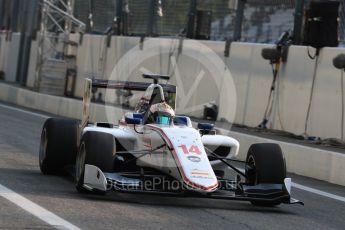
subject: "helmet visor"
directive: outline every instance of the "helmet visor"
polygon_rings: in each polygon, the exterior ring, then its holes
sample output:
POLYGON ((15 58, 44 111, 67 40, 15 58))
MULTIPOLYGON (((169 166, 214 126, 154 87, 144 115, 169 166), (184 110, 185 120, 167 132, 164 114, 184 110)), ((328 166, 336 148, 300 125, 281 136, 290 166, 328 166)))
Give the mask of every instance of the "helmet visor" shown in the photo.
POLYGON ((170 117, 166 115, 158 115, 157 117, 156 115, 155 122, 157 124, 166 125, 170 125, 170 117))

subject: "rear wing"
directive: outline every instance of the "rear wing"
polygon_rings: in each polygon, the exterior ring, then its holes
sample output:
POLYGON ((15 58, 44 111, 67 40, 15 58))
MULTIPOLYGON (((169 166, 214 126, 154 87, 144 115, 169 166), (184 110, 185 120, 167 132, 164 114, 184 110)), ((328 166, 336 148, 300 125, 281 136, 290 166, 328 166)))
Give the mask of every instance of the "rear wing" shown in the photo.
MULTIPOLYGON (((88 79, 92 81, 91 82, 92 88, 101 88, 116 89, 133 90, 140 91, 144 91, 153 83, 138 82, 118 81, 107 80, 93 79, 88 79)), ((167 84, 160 84, 165 92, 172 93, 176 93, 176 86, 167 84)))
MULTIPOLYGON (((153 83, 138 82, 116 81, 110 80, 92 79, 87 78, 85 79, 84 90, 83 101, 82 124, 82 128, 86 127, 87 124, 89 120, 89 108, 91 100, 92 93, 92 89, 99 89, 97 88, 106 89, 118 89, 138 91, 146 91, 146 89, 153 83)), ((175 93, 176 95, 176 86, 167 84, 160 84, 162 87, 164 92, 171 93, 175 93)))

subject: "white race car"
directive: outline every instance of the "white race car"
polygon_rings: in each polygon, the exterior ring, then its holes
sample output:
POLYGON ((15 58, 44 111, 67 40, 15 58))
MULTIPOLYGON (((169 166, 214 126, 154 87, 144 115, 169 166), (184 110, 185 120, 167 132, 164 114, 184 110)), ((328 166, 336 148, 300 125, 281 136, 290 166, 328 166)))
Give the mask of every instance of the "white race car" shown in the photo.
POLYGON ((154 84, 135 82, 124 82, 86 79, 85 89, 83 101, 83 114, 81 123, 73 119, 50 118, 45 122, 42 132, 39 159, 40 170, 45 174, 57 174, 65 170, 70 171, 76 180, 76 187, 79 192, 86 192, 104 194, 110 190, 124 192, 151 193, 179 196, 187 196, 250 201, 253 205, 277 205, 283 203, 303 203, 290 197, 291 179, 286 177, 286 170, 285 161, 280 147, 275 144, 255 144, 250 147, 245 161, 236 160, 239 148, 239 142, 228 136, 218 135, 212 124, 206 123, 199 123, 197 129, 192 126, 191 118, 184 116, 176 116, 174 112, 175 106, 176 86, 158 83, 159 79, 169 80, 169 76, 153 75, 144 75, 144 78, 153 79, 154 84), (101 122, 89 124, 89 114, 90 96, 93 88, 101 88, 145 91, 144 95, 132 113, 128 111, 117 125, 101 122), (243 163, 245 170, 235 167, 234 162, 238 164, 243 163), (229 178, 230 172, 235 172, 233 179, 229 178))

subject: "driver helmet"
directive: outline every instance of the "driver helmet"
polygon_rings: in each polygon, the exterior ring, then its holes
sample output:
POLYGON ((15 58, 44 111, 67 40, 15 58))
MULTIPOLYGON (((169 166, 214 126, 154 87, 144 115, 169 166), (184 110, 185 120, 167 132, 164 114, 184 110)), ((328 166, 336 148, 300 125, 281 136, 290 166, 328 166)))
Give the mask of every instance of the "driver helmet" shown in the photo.
POLYGON ((170 125, 173 118, 174 116, 175 118, 175 113, 171 106, 165 102, 161 102, 150 106, 150 114, 148 118, 148 121, 152 123, 160 124, 165 125, 170 125))

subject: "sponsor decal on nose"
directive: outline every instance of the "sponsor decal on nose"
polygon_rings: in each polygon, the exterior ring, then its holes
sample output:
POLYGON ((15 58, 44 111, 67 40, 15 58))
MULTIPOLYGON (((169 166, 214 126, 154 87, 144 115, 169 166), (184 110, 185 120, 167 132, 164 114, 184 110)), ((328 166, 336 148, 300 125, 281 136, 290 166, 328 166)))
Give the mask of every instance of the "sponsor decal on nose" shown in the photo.
POLYGON ((197 156, 188 156, 187 159, 193 162, 197 163, 201 161, 201 158, 197 156))

